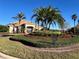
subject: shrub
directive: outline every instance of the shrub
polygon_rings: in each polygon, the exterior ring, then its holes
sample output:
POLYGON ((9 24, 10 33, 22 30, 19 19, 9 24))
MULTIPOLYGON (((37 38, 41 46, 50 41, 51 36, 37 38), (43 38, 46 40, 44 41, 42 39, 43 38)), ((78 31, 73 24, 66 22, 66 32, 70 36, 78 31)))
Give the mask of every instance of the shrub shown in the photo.
POLYGON ((52 44, 41 40, 35 41, 32 40, 27 38, 27 37, 21 35, 17 35, 9 38, 11 39, 9 40, 18 41, 26 45, 36 47, 40 47, 38 48, 45 47, 51 47, 51 45, 49 44, 52 44))
POLYGON ((30 35, 41 36, 50 36, 54 34, 60 35, 62 33, 60 31, 56 31, 50 30, 46 30, 44 31, 36 31, 32 33, 30 33, 30 35))
MULTIPOLYGON (((54 47, 60 47, 69 45, 74 44, 79 42, 79 36, 76 36, 72 38, 66 38, 68 39, 63 38, 59 38, 58 36, 58 38, 54 38, 55 36, 51 38, 45 37, 44 39, 41 35, 40 37, 38 36, 31 36, 33 37, 29 36, 32 38, 30 38, 26 36, 21 35, 17 35, 12 37, 9 39, 16 41, 18 41, 24 44, 29 46, 42 48, 46 48, 51 47, 49 48, 54 47), (35 37, 36 37, 36 38, 35 39, 35 37), (47 39, 46 40, 46 38, 47 38, 47 39)), ((67 37, 67 36, 66 35, 66 37, 67 37)), ((69 36, 68 35, 68 37, 69 37, 69 36)))
POLYGON ((0 32, 7 32, 8 31, 8 27, 3 25, 0 25, 0 32))

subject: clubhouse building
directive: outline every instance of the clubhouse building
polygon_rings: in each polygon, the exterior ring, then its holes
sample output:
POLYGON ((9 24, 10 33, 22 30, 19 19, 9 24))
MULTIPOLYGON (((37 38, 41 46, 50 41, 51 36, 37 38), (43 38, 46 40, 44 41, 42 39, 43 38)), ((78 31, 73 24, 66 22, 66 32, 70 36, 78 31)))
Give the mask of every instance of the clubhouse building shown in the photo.
POLYGON ((8 25, 9 29, 9 33, 20 33, 18 32, 23 33, 29 33, 33 32, 37 30, 42 30, 44 28, 40 26, 38 26, 36 25, 31 22, 27 21, 23 19, 23 21, 22 19, 19 23, 19 21, 12 23, 11 23, 8 25))

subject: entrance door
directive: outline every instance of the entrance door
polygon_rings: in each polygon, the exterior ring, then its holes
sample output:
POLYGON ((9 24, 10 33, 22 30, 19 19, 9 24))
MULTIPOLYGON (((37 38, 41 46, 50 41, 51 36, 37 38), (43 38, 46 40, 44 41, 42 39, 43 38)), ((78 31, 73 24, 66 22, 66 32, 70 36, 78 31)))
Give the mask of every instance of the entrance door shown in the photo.
POLYGON ((24 33, 25 29, 25 24, 21 25, 21 32, 24 33))
POLYGON ((34 32, 33 31, 33 27, 29 26, 27 28, 27 32, 30 33, 34 32))

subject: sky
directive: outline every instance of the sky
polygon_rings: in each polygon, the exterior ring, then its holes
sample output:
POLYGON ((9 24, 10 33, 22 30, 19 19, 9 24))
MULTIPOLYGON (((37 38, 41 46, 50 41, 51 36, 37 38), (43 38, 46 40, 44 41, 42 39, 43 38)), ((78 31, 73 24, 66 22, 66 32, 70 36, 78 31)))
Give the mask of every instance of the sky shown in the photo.
MULTIPOLYGON (((74 26, 73 22, 74 23, 71 17, 73 13, 74 15, 74 13, 77 14, 78 18, 79 16, 79 0, 0 0, 0 24, 7 25, 5 24, 11 23, 17 21, 14 19, 12 19, 12 17, 17 15, 17 13, 21 11, 25 14, 26 18, 27 21, 31 21, 31 16, 33 15, 33 11, 35 8, 44 7, 48 7, 50 5, 55 8, 58 8, 61 12, 62 16, 65 18, 66 22, 68 22, 72 28, 74 26)), ((76 23, 77 25, 77 20, 76 23)))

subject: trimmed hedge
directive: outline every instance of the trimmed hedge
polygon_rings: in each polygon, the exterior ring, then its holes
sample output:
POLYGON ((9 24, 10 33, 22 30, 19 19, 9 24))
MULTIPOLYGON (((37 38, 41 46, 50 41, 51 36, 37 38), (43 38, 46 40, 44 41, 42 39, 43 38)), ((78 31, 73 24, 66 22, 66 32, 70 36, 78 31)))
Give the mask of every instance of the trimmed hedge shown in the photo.
POLYGON ((62 32, 54 31, 55 32, 51 31, 39 31, 35 32, 29 34, 31 35, 40 36, 50 36, 54 34, 60 35, 61 33, 62 32))
MULTIPOLYGON (((33 38, 36 37, 35 35, 34 37, 31 38, 28 38, 27 36, 23 36, 23 35, 17 35, 10 38, 10 40, 18 41, 26 45, 28 45, 28 46, 32 46, 32 47, 38 47, 38 48, 51 48, 51 47, 62 47, 62 46, 67 46, 73 44, 79 43, 79 36, 74 36, 75 37, 69 38, 69 39, 64 39, 64 38, 57 38, 57 39, 54 39, 53 37, 49 38, 47 36, 46 38, 48 38, 46 41, 45 39, 41 38, 41 36, 40 37, 39 36, 37 36, 38 38, 33 38), (35 40, 34 40, 35 39, 35 40)), ((30 37, 31 37, 31 36, 30 37)))
POLYGON ((47 47, 52 47, 51 43, 49 44, 50 43, 45 43, 42 41, 43 42, 39 41, 40 42, 36 41, 30 40, 26 38, 26 37, 21 35, 17 35, 17 36, 10 37, 9 39, 14 41, 18 41, 24 44, 29 46, 41 48, 42 47, 46 48, 47 47))

